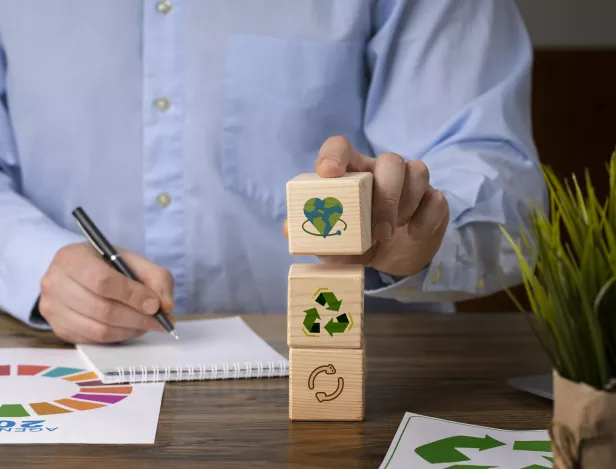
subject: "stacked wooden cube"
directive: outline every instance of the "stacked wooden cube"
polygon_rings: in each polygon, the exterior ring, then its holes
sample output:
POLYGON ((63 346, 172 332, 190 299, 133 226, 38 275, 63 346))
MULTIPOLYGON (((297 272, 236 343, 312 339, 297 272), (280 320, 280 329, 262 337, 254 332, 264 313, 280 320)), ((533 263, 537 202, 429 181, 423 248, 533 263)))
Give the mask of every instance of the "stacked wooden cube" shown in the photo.
MULTIPOLYGON (((362 264, 334 263, 296 264, 291 266, 288 281, 288 343, 290 350, 289 416, 291 420, 363 420, 365 407, 364 295, 364 268, 362 264)), ((373 177, 371 173, 348 173, 342 178, 321 178, 315 174, 302 174, 287 183, 288 236, 290 253, 298 255, 349 256, 362 254, 371 247, 371 212, 373 177)))

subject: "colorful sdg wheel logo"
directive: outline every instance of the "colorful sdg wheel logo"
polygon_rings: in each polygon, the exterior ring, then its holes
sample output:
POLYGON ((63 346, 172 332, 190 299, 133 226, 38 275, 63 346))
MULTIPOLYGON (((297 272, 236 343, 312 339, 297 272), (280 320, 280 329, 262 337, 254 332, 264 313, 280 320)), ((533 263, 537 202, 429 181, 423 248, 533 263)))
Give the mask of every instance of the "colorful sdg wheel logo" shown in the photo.
POLYGON ((60 380, 66 384, 70 383, 75 390, 67 397, 59 399, 39 399, 25 403, 16 403, 6 402, 7 396, 0 393, 0 419, 9 417, 16 418, 53 415, 92 410, 115 404, 127 398, 133 392, 133 387, 129 385, 104 385, 93 371, 70 367, 22 364, 16 365, 0 365, 0 378, 6 378, 24 383, 27 388, 27 393, 44 394, 55 387, 53 381, 60 380), (27 380, 41 377, 48 381, 50 386, 46 386, 44 381, 37 383, 27 380), (36 388, 29 389, 32 385, 36 388))
POLYGON ((324 199, 316 198, 309 199, 304 205, 304 213, 307 219, 302 225, 303 231, 312 236, 319 236, 325 238, 333 236, 340 236, 347 228, 347 223, 341 219, 343 211, 343 207, 340 201, 333 197, 328 197, 324 199), (310 231, 305 227, 310 222, 316 231, 310 231), (339 223, 343 224, 342 230, 339 229, 333 232, 334 227, 340 227, 339 223))

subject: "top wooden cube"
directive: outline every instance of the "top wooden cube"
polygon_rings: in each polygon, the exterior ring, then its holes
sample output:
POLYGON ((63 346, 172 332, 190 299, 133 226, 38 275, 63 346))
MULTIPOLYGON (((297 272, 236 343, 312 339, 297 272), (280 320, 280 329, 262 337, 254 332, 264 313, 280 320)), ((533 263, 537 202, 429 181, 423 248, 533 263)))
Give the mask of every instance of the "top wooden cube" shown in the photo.
POLYGON ((286 186, 287 194, 287 206, 289 253, 296 255, 333 255, 362 254, 372 246, 371 225, 371 216, 373 177, 372 173, 364 172, 362 173, 348 173, 339 178, 321 178, 316 173, 302 174, 289 181, 286 186))

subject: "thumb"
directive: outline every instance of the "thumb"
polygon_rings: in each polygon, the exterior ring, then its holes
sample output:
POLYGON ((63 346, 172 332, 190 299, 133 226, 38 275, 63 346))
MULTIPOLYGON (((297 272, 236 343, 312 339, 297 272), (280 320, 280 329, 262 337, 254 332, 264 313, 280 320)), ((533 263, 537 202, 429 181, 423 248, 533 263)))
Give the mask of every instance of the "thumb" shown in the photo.
POLYGON ((375 163, 375 159, 359 153, 347 138, 340 136, 335 136, 327 139, 322 146, 319 151, 315 167, 317 174, 323 178, 333 178, 342 177, 347 172, 359 172, 374 171, 375 163))
POLYGON ((283 224, 283 233, 285 237, 288 241, 289 237, 288 228, 288 219, 285 219, 284 223, 283 224))
POLYGON ((128 251, 120 250, 121 255, 133 270, 139 279, 156 293, 160 301, 160 307, 167 313, 172 313, 174 308, 174 280, 172 274, 166 269, 150 261, 138 254, 128 251))

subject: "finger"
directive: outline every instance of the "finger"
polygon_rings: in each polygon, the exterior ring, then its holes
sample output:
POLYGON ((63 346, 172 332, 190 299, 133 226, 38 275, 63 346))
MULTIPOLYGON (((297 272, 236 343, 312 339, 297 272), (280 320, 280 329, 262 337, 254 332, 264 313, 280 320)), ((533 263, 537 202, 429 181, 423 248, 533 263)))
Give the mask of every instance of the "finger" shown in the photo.
POLYGON ((374 171, 374 179, 372 209, 373 237, 378 241, 384 242, 390 240, 393 235, 394 228, 397 226, 398 210, 406 173, 404 160, 398 155, 394 153, 385 153, 377 159, 374 171))
POLYGON ((152 315, 156 313, 160 306, 160 300, 157 294, 150 288, 126 277, 92 254, 72 259, 67 271, 69 276, 92 292, 100 296, 117 301, 145 314, 152 315))
POLYGON ((60 326, 56 326, 52 328, 52 329, 56 336, 66 343, 73 344, 86 344, 91 342, 83 336, 77 333, 68 330, 60 326))
POLYGON ((289 239, 288 232, 288 219, 285 219, 285 220, 283 224, 283 234, 287 240, 289 239))
POLYGON ((88 343, 112 343, 119 342, 142 335, 143 331, 117 327, 112 327, 78 313, 55 299, 51 300, 42 298, 40 303, 41 313, 49 322, 53 330, 57 328, 64 331, 73 338, 80 337, 88 343))
POLYGON ((447 201, 445 197, 441 192, 429 187, 414 214, 411 218, 408 225, 408 232, 410 236, 416 239, 420 239, 433 236, 438 233, 443 232, 448 223, 449 217, 449 209, 447 201))
POLYGON ((161 325, 151 316, 142 313, 128 306, 113 300, 101 297, 93 293, 70 278, 66 278, 55 288, 54 293, 59 301, 69 308, 95 320, 112 327, 121 327, 129 329, 140 330, 144 331, 153 330, 164 331, 161 325))
POLYGON ((402 189, 398 213, 397 226, 399 227, 407 224, 417 209, 424 195, 429 187, 429 172, 427 167, 422 161, 416 160, 411 160, 406 163, 404 184, 402 189))
POLYGON ((140 279, 146 285, 156 292, 161 300, 162 309, 167 313, 172 313, 174 308, 174 279, 171 273, 166 269, 158 265, 135 253, 122 250, 122 256, 140 279))
POLYGON ((316 171, 319 176, 325 178, 331 178, 342 177, 347 171, 362 172, 371 171, 374 167, 374 159, 358 153, 347 138, 339 136, 335 136, 327 139, 320 149, 316 164, 316 171))
POLYGON ((379 243, 375 244, 364 253, 360 255, 322 255, 317 258, 322 262, 326 264, 333 264, 337 265, 346 264, 352 264, 369 265, 376 253, 378 249, 378 244, 379 243))

